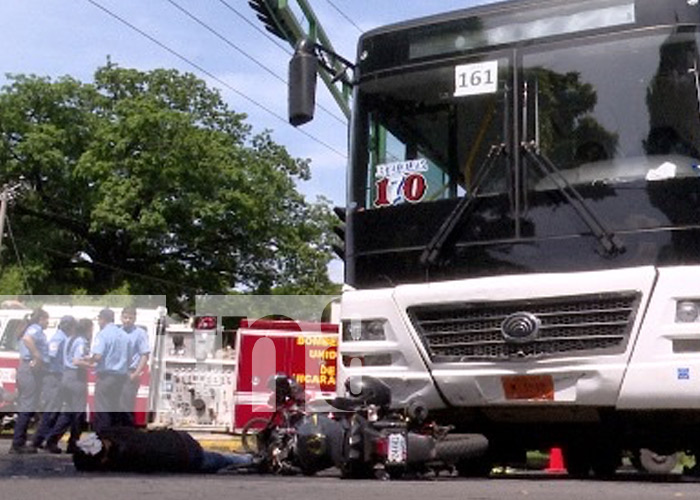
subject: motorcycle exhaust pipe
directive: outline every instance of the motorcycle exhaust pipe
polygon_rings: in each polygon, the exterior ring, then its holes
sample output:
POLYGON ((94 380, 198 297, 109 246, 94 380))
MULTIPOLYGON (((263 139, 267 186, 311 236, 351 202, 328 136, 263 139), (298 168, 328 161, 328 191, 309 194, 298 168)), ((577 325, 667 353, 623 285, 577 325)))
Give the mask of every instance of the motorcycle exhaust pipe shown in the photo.
POLYGON ((406 415, 413 421, 420 423, 424 422, 428 416, 428 410, 426 405, 422 401, 418 399, 413 399, 408 405, 406 411, 406 415))

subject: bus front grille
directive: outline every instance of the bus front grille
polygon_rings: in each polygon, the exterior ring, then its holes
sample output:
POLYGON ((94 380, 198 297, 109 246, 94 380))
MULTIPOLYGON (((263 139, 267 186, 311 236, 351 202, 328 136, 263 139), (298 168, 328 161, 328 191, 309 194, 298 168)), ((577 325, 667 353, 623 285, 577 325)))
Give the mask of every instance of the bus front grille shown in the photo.
POLYGON ((502 302, 466 302, 410 306, 407 311, 414 327, 433 362, 493 361, 609 354, 623 353, 626 348, 640 299, 639 292, 622 292, 502 302), (531 338, 515 341, 504 333, 503 326, 505 319, 522 314, 537 318, 538 330, 531 338))

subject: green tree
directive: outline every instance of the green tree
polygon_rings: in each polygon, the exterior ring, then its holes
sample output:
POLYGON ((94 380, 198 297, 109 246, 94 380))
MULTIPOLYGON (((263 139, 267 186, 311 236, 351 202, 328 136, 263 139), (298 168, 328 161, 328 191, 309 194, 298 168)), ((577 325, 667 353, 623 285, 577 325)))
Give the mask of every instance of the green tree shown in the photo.
POLYGON ((67 76, 54 81, 36 76, 12 76, 0 93, 0 183, 24 179, 30 185, 11 208, 13 233, 26 270, 24 278, 19 280, 9 252, 4 252, 0 283, 10 287, 0 293, 32 292, 45 294, 106 293, 117 289, 136 294, 156 293, 168 295, 170 306, 197 293, 223 294, 235 288, 263 294, 281 288, 299 293, 322 293, 332 287, 325 268, 330 258, 329 228, 333 220, 328 202, 307 203, 295 187, 297 182, 309 179, 309 161, 291 157, 284 147, 273 142, 268 132, 254 134, 244 115, 231 111, 217 92, 192 75, 161 69, 144 72, 109 64, 96 70, 94 83, 85 84, 67 76))
POLYGON ((532 68, 530 74, 537 82, 539 121, 537 125, 540 136, 540 145, 549 157, 562 169, 578 167, 581 162, 586 160, 580 157, 582 149, 591 144, 597 144, 611 156, 616 149, 619 138, 617 134, 606 129, 591 114, 597 103, 597 93, 594 85, 582 81, 581 73, 575 72, 560 73, 544 68, 532 68))

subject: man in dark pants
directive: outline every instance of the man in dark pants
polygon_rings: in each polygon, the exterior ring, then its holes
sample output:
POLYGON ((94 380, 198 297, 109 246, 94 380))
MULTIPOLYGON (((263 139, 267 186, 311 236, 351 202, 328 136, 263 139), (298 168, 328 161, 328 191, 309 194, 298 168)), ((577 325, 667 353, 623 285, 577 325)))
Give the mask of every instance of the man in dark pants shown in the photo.
POLYGON ((73 454, 76 450, 76 444, 80 436, 87 400, 87 389, 88 384, 87 371, 88 365, 84 359, 88 352, 93 325, 91 320, 84 318, 79 321, 76 327, 64 344, 64 370, 60 388, 61 405, 63 409, 53 427, 46 437, 46 449, 54 454, 63 451, 58 447, 58 443, 66 431, 70 428, 70 435, 66 452, 73 454))
POLYGON ((185 432, 172 430, 157 430, 145 432, 126 427, 106 428, 94 435, 86 436, 77 443, 77 449, 73 456, 74 465, 78 471, 111 471, 148 473, 152 472, 213 473, 226 468, 256 468, 260 465, 251 454, 221 453, 204 450, 198 442, 185 432))
POLYGON ((15 425, 12 445, 9 452, 16 454, 36 453, 36 447, 26 445, 28 427, 32 417, 38 409, 45 364, 49 362, 48 349, 48 343, 44 331, 48 324, 49 316, 43 309, 37 309, 32 314, 29 320, 29 325, 25 330, 20 340, 19 345, 20 362, 16 376, 18 395, 17 405, 18 417, 15 425))
POLYGON ((98 324, 101 329, 97 335, 92 347, 90 360, 96 364, 95 407, 95 412, 93 416, 93 428, 97 432, 112 426, 125 424, 121 404, 121 396, 127 376, 128 362, 128 340, 126 332, 114 324, 114 311, 107 309, 102 309, 98 316, 98 324))
POLYGON ((129 361, 128 376, 124 385, 121 400, 122 407, 124 411, 123 417, 126 425, 134 426, 134 414, 137 396, 142 374, 146 368, 150 353, 150 349, 148 335, 144 329, 136 326, 136 308, 130 306, 123 309, 121 315, 121 328, 127 333, 129 344, 129 361))
MULTIPOLYGON (((43 381, 41 396, 41 408, 43 412, 38 429, 32 440, 33 446, 37 448, 43 447, 44 442, 57 420, 61 409, 61 399, 59 391, 64 369, 64 345, 68 336, 73 334, 76 326, 76 319, 72 316, 64 316, 59 323, 57 330, 48 342, 49 352, 49 361, 43 381)), ((56 446, 47 447, 47 451, 54 453, 58 452, 56 446)))

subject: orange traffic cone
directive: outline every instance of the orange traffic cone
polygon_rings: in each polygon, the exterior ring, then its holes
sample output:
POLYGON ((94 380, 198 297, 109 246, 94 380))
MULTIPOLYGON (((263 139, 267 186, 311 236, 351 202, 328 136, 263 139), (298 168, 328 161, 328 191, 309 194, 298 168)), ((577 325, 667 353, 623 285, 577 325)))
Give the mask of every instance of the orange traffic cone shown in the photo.
POLYGON ((544 470, 548 473, 566 473, 567 471, 564 464, 562 449, 558 447, 555 447, 550 450, 549 466, 544 470))

